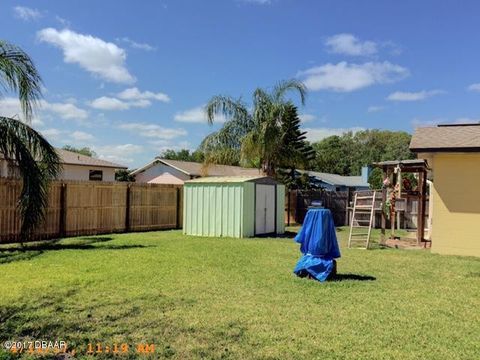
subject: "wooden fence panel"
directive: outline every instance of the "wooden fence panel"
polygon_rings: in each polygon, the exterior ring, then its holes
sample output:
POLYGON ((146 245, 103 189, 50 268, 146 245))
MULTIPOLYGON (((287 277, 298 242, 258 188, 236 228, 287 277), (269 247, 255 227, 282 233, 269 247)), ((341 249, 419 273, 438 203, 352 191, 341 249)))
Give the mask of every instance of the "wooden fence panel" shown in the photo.
POLYGON ((49 196, 47 208, 45 212, 45 220, 39 227, 36 232, 39 237, 43 237, 48 238, 57 237, 59 233, 59 225, 60 219, 62 215, 61 212, 62 208, 61 199, 62 183, 58 182, 55 182, 50 185, 49 196))
MULTIPOLYGON (((45 213, 45 221, 37 228, 35 240, 68 236, 76 236, 129 231, 142 231, 181 228, 183 213, 183 187, 178 185, 142 184, 114 182, 105 182, 55 181, 50 184, 48 206, 45 213)), ((13 179, 0 179, 0 243, 14 242, 19 241, 20 224, 20 216, 17 206, 21 190, 21 181, 13 179)))
POLYGON ((177 204, 179 193, 177 190, 178 186, 172 185, 136 184, 130 188, 130 222, 129 226, 132 231, 153 230, 159 229, 178 228, 177 218, 178 214, 177 209, 177 204))
POLYGON ((17 201, 21 192, 21 183, 16 181, 5 179, 0 179, 0 237, 1 241, 6 241, 4 240, 14 238, 20 231, 20 225, 21 227, 19 212, 17 208, 17 201))
POLYGON ((125 231, 126 201, 126 194, 127 184, 118 183, 112 183, 72 182, 67 182, 66 187, 66 227, 65 232, 67 236, 86 235, 91 234, 108 233, 125 231))

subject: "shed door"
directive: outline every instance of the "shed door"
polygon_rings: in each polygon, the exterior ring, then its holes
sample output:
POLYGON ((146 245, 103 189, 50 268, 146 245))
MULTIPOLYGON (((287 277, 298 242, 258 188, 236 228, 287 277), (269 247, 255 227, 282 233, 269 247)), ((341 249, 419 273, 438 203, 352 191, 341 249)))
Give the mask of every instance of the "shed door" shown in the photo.
POLYGON ((262 234, 271 233, 275 232, 275 186, 271 185, 264 185, 256 184, 256 203, 255 207, 256 211, 255 234, 262 234))

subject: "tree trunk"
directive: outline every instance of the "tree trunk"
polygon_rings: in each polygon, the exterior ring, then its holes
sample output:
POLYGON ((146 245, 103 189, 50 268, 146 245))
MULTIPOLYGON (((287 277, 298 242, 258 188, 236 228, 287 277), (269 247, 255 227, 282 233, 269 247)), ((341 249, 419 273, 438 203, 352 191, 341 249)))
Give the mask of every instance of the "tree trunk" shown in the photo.
POLYGON ((262 169, 265 175, 272 177, 276 176, 275 175, 275 171, 274 167, 271 162, 272 161, 267 160, 263 162, 262 169))

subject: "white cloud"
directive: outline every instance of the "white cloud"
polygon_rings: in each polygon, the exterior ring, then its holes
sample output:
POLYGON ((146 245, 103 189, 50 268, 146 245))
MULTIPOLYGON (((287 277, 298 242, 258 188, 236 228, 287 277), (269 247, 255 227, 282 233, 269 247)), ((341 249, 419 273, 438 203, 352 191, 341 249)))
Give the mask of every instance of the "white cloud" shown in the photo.
POLYGON ((349 92, 377 84, 392 83, 403 79, 409 75, 408 69, 388 62, 369 62, 362 64, 353 64, 345 62, 341 62, 337 64, 328 63, 324 65, 311 68, 299 73, 299 76, 304 77, 304 83, 311 91, 324 90, 330 90, 338 92, 349 92))
POLYGON ((126 89, 116 95, 118 97, 113 97, 103 96, 93 100, 88 104, 93 108, 101 110, 126 110, 135 107, 144 108, 150 106, 153 101, 169 102, 170 100, 169 96, 160 92, 156 93, 149 91, 141 92, 137 87, 126 89))
POLYGON ((93 147, 93 150, 97 153, 99 158, 121 164, 129 164, 135 160, 129 156, 136 154, 144 152, 143 146, 134 144, 127 143, 129 144, 114 145, 96 146, 93 147))
POLYGON ((193 150, 191 143, 188 141, 173 142, 168 140, 153 140, 155 141, 150 141, 148 142, 156 152, 162 152, 169 149, 178 151, 184 149, 193 150))
POLYGON ((37 36, 40 41, 49 43, 59 48, 63 51, 64 59, 66 63, 78 63, 82 68, 107 81, 118 83, 131 83, 135 82, 135 78, 131 75, 125 66, 126 56, 126 51, 115 44, 90 35, 80 34, 70 30, 66 29, 59 31, 53 28, 46 28, 37 32, 37 36))
MULTIPOLYGON (((193 123, 200 123, 207 124, 207 117, 205 111, 204 105, 202 105, 197 107, 180 112, 176 113, 173 120, 180 122, 193 123)), ((215 123, 224 123, 227 119, 221 114, 216 114, 214 120, 215 123)))
POLYGON ((435 126, 441 124, 476 124, 480 123, 480 118, 460 117, 457 118, 453 120, 453 121, 446 118, 436 118, 428 120, 426 120, 419 118, 414 118, 411 122, 411 124, 413 128, 424 127, 435 126))
MULTIPOLYGON (((38 108, 32 120, 32 125, 37 126, 41 126, 45 123, 41 120, 42 115, 52 114, 66 120, 75 120, 84 121, 88 116, 88 112, 76 106, 71 102, 61 103, 51 103, 41 99, 38 104, 38 108)), ((13 117, 22 120, 23 116, 21 109, 19 99, 12 97, 8 97, 0 99, 0 114, 9 117, 13 117)))
POLYGON ((346 55, 357 56, 366 56, 375 54, 377 51, 377 43, 370 41, 361 41, 352 34, 344 33, 332 36, 328 38, 325 43, 327 47, 329 52, 346 55))
POLYGON ((38 10, 23 6, 16 6, 13 8, 15 16, 16 17, 25 21, 36 20, 42 17, 42 13, 38 10))
POLYGON ((50 141, 58 141, 63 138, 63 133, 61 130, 53 128, 48 129, 42 130, 41 129, 40 133, 50 141))
POLYGON ((69 27, 70 25, 70 21, 68 21, 68 20, 57 15, 55 15, 55 20, 61 24, 61 25, 65 27, 69 27))
POLYGON ((267 5, 272 3, 272 0, 240 0, 241 2, 248 3, 263 5, 267 5))
POLYGON ((14 118, 20 118, 22 117, 22 113, 20 105, 18 98, 11 97, 7 97, 5 98, 0 98, 0 115, 2 116, 14 118))
POLYGON ((90 106, 96 109, 105 110, 126 110, 130 107, 127 103, 115 98, 103 96, 94 100, 89 103, 90 106))
POLYGON ((75 130, 77 131, 72 131, 64 130, 53 128, 49 128, 44 130, 40 130, 41 134, 46 137, 50 141, 52 141, 64 144, 68 144, 78 146, 85 146, 86 143, 90 143, 96 139, 92 134, 81 131, 75 130))
POLYGON ((427 91, 425 90, 417 92, 402 92, 398 91, 391 94, 387 97, 387 100, 394 101, 417 101, 424 100, 431 97, 435 96, 436 95, 443 94, 446 92, 436 89, 438 90, 433 90, 427 91))
POLYGON ((117 38, 116 40, 119 42, 124 42, 128 44, 133 48, 148 51, 152 51, 156 50, 156 47, 146 43, 139 43, 135 41, 134 41, 127 37, 122 37, 124 38, 117 38))
POLYGON ((73 119, 74 120, 84 120, 88 117, 88 113, 86 110, 79 108, 71 102, 63 103, 50 103, 42 99, 39 104, 40 110, 52 113, 58 116, 63 119, 69 120, 73 119))
POLYGON ((95 138, 93 135, 82 131, 75 131, 71 133, 71 138, 76 141, 81 142, 89 142, 94 140, 95 138))
POLYGON ((469 85, 467 89, 470 91, 473 91, 480 92, 480 83, 475 83, 470 85, 469 85))
POLYGON ((171 101, 170 97, 166 94, 160 92, 156 93, 148 91, 141 92, 138 88, 134 87, 133 88, 129 88, 117 94, 118 98, 125 100, 156 100, 162 102, 166 103, 171 101))
POLYGON ((187 132, 183 129, 164 128, 156 124, 140 123, 125 123, 119 125, 119 129, 126 130, 136 133, 141 136, 149 138, 154 138, 168 140, 187 135, 187 132))
POLYGON ((151 102, 148 100, 142 99, 134 101, 124 101, 116 98, 103 96, 102 97, 95 99, 89 103, 90 107, 100 110, 126 110, 132 108, 132 107, 143 108, 150 106, 151 102))
POLYGON ((369 106, 367 110, 368 113, 373 113, 381 111, 384 109, 384 106, 369 106))
POLYGON ((306 114, 300 114, 299 117, 302 123, 310 122, 316 119, 316 116, 312 114, 308 114, 304 113, 306 114))
POLYGON ((303 130, 307 132, 306 137, 308 141, 319 141, 327 137, 335 135, 341 135, 347 132, 352 132, 354 133, 365 129, 361 127, 343 128, 330 128, 324 127, 322 128, 306 128, 303 130))

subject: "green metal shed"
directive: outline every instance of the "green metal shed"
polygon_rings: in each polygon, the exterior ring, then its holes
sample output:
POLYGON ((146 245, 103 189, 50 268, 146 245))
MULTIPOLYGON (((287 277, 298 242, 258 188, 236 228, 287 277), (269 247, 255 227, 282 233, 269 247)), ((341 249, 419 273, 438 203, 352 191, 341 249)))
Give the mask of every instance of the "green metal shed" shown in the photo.
POLYGON ((260 176, 238 177, 206 177, 184 182, 184 212, 183 230, 184 234, 200 236, 233 237, 241 238, 267 234, 283 234, 285 230, 284 213, 285 187, 270 177, 260 176))

